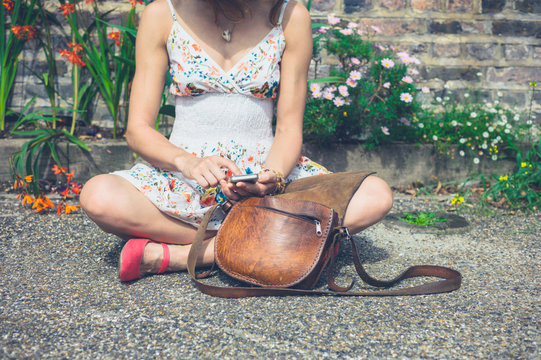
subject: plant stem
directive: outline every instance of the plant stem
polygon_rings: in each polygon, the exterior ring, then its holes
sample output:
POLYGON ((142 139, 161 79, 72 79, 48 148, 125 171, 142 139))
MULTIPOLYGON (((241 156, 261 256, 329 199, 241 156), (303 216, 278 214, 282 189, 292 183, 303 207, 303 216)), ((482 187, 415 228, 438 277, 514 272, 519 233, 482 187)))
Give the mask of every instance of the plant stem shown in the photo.
POLYGON ((77 117, 78 101, 78 91, 79 85, 78 87, 79 79, 79 67, 74 64, 73 65, 73 73, 74 85, 73 106, 72 121, 71 125, 70 134, 72 135, 74 134, 77 117))

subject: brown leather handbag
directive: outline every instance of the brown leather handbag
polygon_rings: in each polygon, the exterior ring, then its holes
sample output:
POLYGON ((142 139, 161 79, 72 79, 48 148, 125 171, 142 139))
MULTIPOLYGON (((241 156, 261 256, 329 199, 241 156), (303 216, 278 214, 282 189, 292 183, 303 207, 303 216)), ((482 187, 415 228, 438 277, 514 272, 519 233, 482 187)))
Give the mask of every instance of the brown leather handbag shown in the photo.
POLYGON ((354 240, 342 223, 343 216, 351 198, 362 182, 371 172, 352 172, 320 175, 294 181, 288 184, 285 193, 277 196, 251 197, 233 204, 227 202, 221 206, 227 214, 216 236, 215 243, 215 262, 229 276, 258 287, 226 287, 210 285, 198 279, 209 275, 212 269, 204 274, 195 275, 195 262, 200 251, 208 222, 214 210, 209 211, 199 228, 188 258, 188 270, 196 286, 205 294, 224 297, 307 295, 387 296, 398 295, 412 295, 447 292, 458 289, 461 283, 461 275, 456 270, 438 266, 412 266, 394 280, 386 281, 376 280, 367 274, 360 261, 354 240), (334 282, 334 268, 339 242, 343 237, 351 241, 355 267, 361 279, 370 285, 378 287, 390 287, 405 279, 422 276, 439 277, 444 279, 405 289, 357 292, 349 291, 353 285, 341 287, 334 282), (327 267, 327 283, 332 291, 312 290, 327 267))

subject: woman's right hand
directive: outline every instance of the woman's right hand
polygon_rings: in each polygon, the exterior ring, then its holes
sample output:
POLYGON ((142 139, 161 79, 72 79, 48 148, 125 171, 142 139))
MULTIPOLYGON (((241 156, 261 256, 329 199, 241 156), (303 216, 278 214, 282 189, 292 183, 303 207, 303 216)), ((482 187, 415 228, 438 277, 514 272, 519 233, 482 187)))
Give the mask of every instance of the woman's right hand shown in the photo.
POLYGON ((207 188, 217 186, 221 181, 226 179, 228 170, 234 175, 239 175, 242 173, 235 163, 229 159, 215 155, 201 158, 194 156, 190 156, 189 158, 180 169, 184 176, 190 179, 196 180, 198 184, 204 188, 207 188))

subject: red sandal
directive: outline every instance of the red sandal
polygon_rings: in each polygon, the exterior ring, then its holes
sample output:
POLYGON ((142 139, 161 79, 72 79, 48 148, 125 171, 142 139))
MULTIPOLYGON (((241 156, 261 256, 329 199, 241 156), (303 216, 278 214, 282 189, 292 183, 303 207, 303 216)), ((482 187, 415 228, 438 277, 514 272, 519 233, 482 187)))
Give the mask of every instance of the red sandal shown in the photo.
MULTIPOLYGON (((149 241, 150 242, 157 243, 149 239, 130 239, 125 245, 120 256, 120 268, 119 277, 121 281, 125 282, 135 280, 141 278, 140 271, 140 266, 145 247, 149 241)), ((167 245, 163 243, 161 243, 163 250, 164 257, 160 268, 157 274, 164 273, 169 263, 169 249, 167 245)))

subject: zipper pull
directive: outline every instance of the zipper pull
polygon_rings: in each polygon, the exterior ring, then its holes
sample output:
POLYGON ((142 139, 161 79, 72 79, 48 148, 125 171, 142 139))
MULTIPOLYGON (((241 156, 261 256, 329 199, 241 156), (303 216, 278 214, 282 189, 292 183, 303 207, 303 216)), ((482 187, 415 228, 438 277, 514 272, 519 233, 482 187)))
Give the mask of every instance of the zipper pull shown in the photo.
POLYGON ((318 236, 322 236, 321 224, 318 220, 314 220, 314 221, 316 228, 316 235, 318 236))

